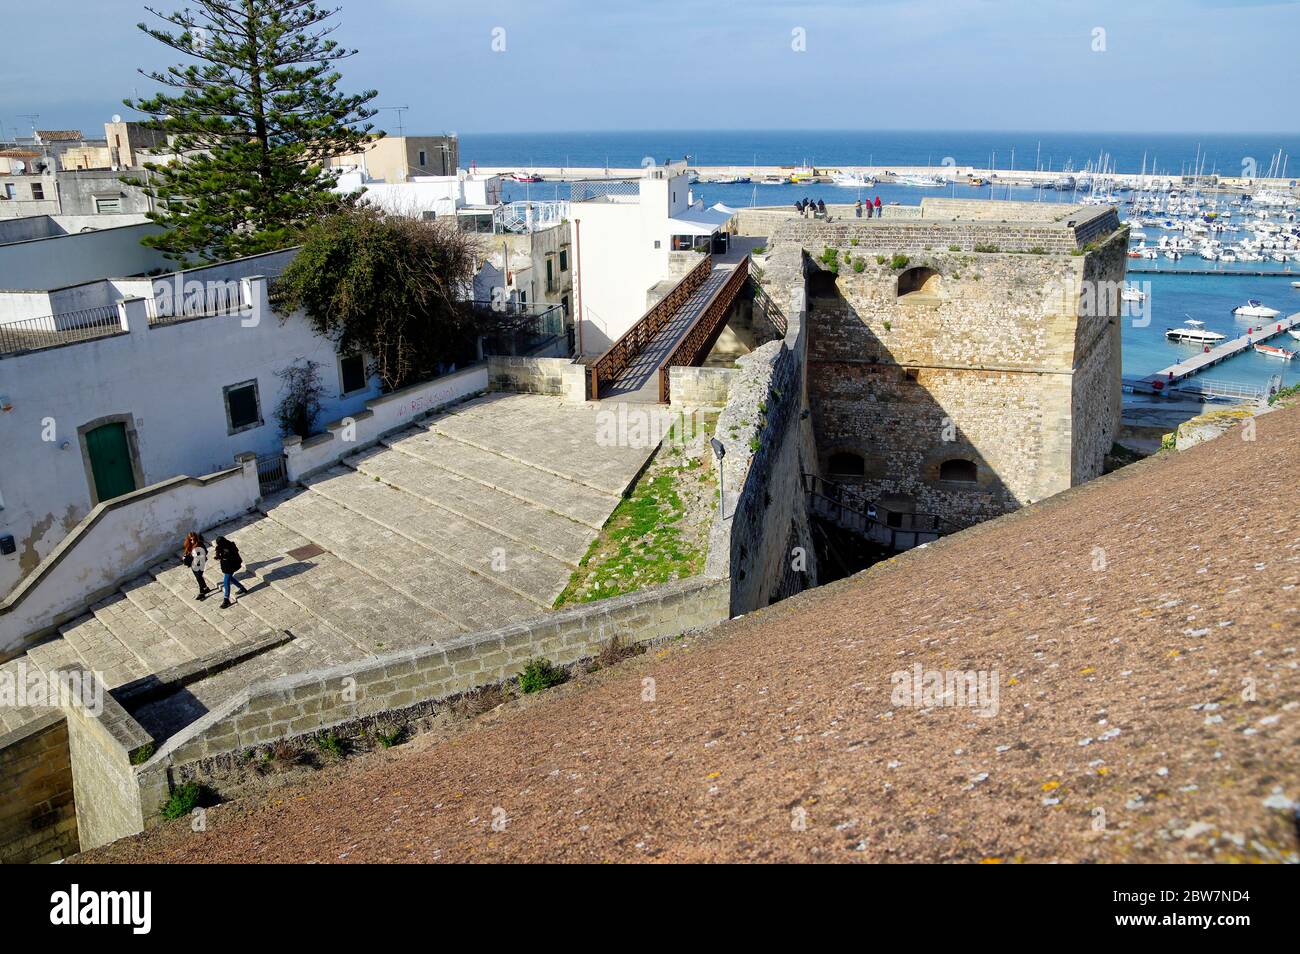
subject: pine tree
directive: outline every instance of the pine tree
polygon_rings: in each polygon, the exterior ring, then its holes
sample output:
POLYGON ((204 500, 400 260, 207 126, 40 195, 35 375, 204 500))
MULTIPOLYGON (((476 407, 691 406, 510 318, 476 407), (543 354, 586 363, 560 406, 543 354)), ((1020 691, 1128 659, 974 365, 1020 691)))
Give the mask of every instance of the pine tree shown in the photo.
POLYGON ((318 215, 338 208, 343 201, 330 189, 338 176, 321 166, 325 158, 359 152, 374 128, 365 121, 376 113, 367 104, 377 95, 374 89, 353 95, 339 93, 336 63, 356 53, 330 38, 338 23, 328 22, 339 10, 318 8, 312 0, 194 0, 193 6, 170 14, 146 7, 168 26, 139 25, 140 30, 193 61, 142 74, 167 88, 150 98, 124 101, 126 106, 151 115, 148 126, 174 135, 173 147, 184 158, 168 164, 147 163, 148 178, 131 180, 159 201, 159 210, 149 216, 168 230, 144 240, 174 259, 214 261, 291 246, 300 230, 318 215))

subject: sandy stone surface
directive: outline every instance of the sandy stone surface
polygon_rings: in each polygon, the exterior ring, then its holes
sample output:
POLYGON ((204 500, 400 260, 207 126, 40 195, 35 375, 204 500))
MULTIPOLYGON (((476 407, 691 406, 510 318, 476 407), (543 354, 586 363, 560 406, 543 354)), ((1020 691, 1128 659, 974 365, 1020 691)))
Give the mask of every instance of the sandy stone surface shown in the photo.
POLYGON ((206 833, 175 823, 94 852, 91 860, 192 862, 780 860, 957 861, 1297 861, 1295 799, 1300 798, 1300 504, 1300 407, 1260 417, 1254 442, 1234 432, 1180 454, 1163 454, 1085 487, 871 570, 482 717, 471 730, 368 756, 258 801, 211 809, 206 833), (997 707, 899 701, 891 675, 969 669, 996 677, 997 707))

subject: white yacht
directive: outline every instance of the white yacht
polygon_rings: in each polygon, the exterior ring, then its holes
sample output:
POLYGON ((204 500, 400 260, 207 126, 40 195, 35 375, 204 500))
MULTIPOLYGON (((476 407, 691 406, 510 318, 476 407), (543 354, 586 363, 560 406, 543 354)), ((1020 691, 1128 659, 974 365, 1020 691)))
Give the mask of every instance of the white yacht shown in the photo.
POLYGON ((1136 287, 1131 285, 1125 285, 1121 290, 1121 300, 1129 302, 1140 302, 1145 301, 1147 297, 1147 293, 1136 287))
POLYGON ((1250 298, 1246 304, 1233 309, 1233 314, 1239 317, 1250 318, 1273 318, 1280 314, 1279 310, 1265 306, 1260 301, 1250 298))
POLYGON ((1226 335, 1203 329, 1204 322, 1189 318, 1185 320, 1185 326, 1167 329, 1166 336, 1169 340, 1204 345, 1214 344, 1225 339, 1226 335))
POLYGON ((877 184, 876 177, 863 173, 836 173, 831 176, 833 184, 840 187, 855 188, 869 187, 877 184))

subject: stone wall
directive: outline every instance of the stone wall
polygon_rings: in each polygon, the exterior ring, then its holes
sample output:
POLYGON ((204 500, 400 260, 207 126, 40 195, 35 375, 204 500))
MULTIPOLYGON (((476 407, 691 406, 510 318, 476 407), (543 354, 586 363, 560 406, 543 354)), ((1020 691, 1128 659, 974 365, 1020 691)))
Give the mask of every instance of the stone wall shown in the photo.
POLYGON ((789 596, 817 583, 817 567, 800 473, 816 469, 810 429, 802 413, 806 405, 805 381, 806 345, 804 265, 801 251, 792 248, 770 257, 760 279, 768 307, 782 313, 772 318, 787 328, 784 339, 765 344, 738 360, 739 372, 732 380, 728 401, 718 420, 715 434, 725 447, 722 469, 724 485, 723 507, 711 529, 706 575, 730 579, 732 614, 746 613, 789 596))
MULTIPOLYGON (((1043 498, 1098 474, 1119 422, 1119 323, 1107 305, 1097 314, 1082 315, 1086 283, 1122 283, 1124 232, 1113 232, 1100 248, 1061 254, 950 251, 944 246, 908 250, 906 264, 851 238, 863 234, 829 225, 804 237, 819 273, 811 277, 809 368, 810 402, 822 472, 896 509, 936 514, 964 526, 1043 498), (971 461, 975 466, 974 482, 940 477, 948 460, 971 461), (862 459, 861 475, 849 475, 839 455, 847 453, 862 459), (819 260, 826 246, 838 251, 838 275, 819 260), (832 472, 832 456, 839 460, 841 473, 832 472)), ((974 223, 966 244, 1005 242, 1004 226, 974 223)))
POLYGON ((54 711, 14 732, 0 736, 0 863, 44 863, 57 860, 79 851, 78 830, 73 794, 73 777, 69 758, 67 725, 61 711, 54 711))
MULTIPOLYGON (((102 711, 93 712, 73 693, 65 708, 67 731, 81 849, 86 850, 142 830, 147 808, 155 803, 160 807, 166 791, 165 780, 153 779, 149 785, 142 784, 138 764, 152 750, 153 742, 149 735, 100 684, 102 711)), ((80 670, 80 678, 87 682, 99 678, 86 670, 80 670)))
POLYGON ((592 656, 615 637, 631 643, 670 639, 688 630, 709 627, 729 617, 728 582, 697 577, 549 614, 535 620, 492 631, 445 640, 434 646, 402 651, 254 685, 169 740, 144 765, 135 768, 138 797, 126 797, 127 808, 115 811, 129 815, 131 802, 143 803, 145 821, 154 822, 170 781, 206 780, 204 761, 273 741, 308 734, 381 713, 399 714, 404 710, 515 677, 529 659, 544 657, 561 666, 592 656))
POLYGON ((581 403, 587 399, 587 377, 586 368, 569 358, 492 356, 488 360, 488 386, 490 390, 543 394, 560 396, 571 402, 581 403))
POLYGON ((740 372, 733 368, 672 366, 670 370, 670 400, 673 407, 721 407, 726 404, 731 385, 740 372))

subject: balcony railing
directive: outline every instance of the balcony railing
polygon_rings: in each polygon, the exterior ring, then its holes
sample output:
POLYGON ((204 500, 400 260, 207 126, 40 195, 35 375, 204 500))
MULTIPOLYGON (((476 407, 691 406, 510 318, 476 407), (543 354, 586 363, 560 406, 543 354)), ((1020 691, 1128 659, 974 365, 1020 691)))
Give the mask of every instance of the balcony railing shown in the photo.
POLYGON ((146 313, 150 328, 173 324, 198 318, 248 314, 251 304, 244 295, 241 282, 213 282, 206 285, 200 294, 181 295, 179 299, 155 297, 146 300, 146 313))
POLYGON ((0 355, 8 355, 43 349, 125 333, 116 304, 9 322, 0 324, 0 355))

